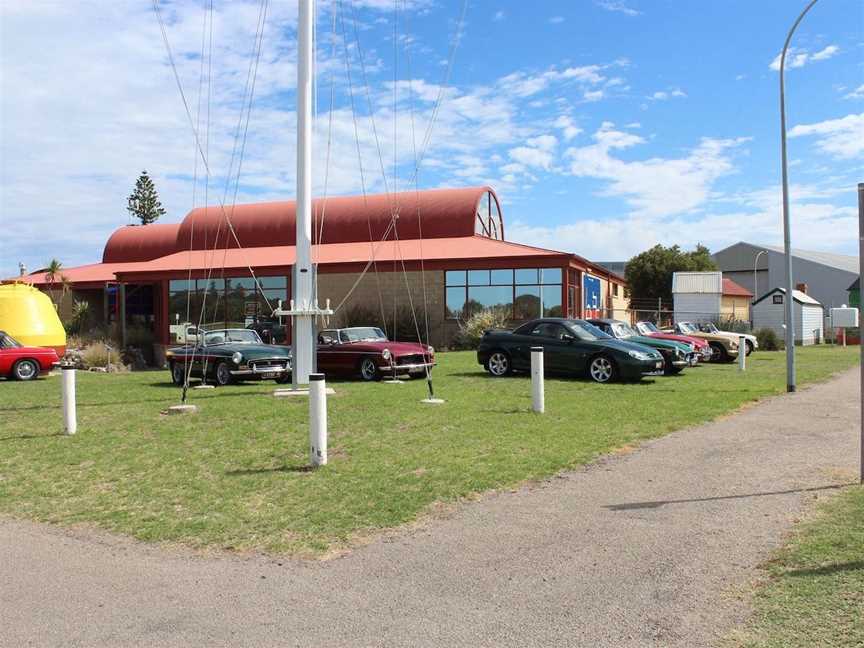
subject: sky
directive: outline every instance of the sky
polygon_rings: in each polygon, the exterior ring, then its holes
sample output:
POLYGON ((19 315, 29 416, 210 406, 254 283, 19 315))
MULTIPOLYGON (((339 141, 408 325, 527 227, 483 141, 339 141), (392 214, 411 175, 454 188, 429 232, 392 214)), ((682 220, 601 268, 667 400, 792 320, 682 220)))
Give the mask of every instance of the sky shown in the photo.
MULTIPOLYGON (((805 3, 801 0, 718 0, 698 3, 676 0, 318 0, 314 180, 317 196, 490 184, 502 200, 506 239, 579 254, 598 261, 623 260, 657 243, 720 248, 740 240, 781 245, 778 56, 787 32, 805 3)), ((0 277, 15 276, 21 261, 33 272, 55 256, 67 267, 100 261, 105 241, 114 229, 129 223, 126 200, 143 168, 152 176, 167 212, 160 222, 179 222, 194 205, 290 199, 295 196, 296 0, 221 0, 188 2, 157 0, 113 1, 2 0, 0 10, 0 277), (160 28, 160 17, 180 82, 180 93, 160 28)), ((851 254, 857 253, 856 183, 864 181, 864 1, 821 0, 797 30, 787 62, 787 110, 793 247, 851 254)))

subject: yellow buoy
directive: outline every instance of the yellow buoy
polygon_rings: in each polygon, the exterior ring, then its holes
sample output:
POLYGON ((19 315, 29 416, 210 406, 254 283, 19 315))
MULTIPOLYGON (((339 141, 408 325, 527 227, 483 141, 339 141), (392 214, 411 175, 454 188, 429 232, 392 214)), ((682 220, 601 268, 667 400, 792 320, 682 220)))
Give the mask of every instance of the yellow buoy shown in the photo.
POLYGON ((29 284, 15 283, 0 286, 0 329, 25 346, 48 347, 55 349, 61 357, 65 354, 66 334, 55 308, 48 296, 29 284))

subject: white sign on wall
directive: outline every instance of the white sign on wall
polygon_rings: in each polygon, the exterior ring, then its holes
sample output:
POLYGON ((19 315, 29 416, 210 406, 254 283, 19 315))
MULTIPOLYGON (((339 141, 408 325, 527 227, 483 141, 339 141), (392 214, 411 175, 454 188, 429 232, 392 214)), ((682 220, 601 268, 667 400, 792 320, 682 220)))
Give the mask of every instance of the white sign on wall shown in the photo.
POLYGON ((859 312, 857 308, 845 308, 833 308, 830 310, 831 322, 832 327, 837 328, 854 328, 859 326, 859 312))

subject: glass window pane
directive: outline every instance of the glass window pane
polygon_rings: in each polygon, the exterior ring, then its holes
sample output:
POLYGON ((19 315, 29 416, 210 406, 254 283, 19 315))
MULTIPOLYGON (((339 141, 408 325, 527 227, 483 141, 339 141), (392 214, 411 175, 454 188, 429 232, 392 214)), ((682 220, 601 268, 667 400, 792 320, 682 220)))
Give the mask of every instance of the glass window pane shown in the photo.
MULTIPOLYGON (((287 277, 283 276, 261 276, 257 277, 260 284, 263 289, 270 289, 283 288, 287 287, 287 277)), ((250 276, 249 280, 254 282, 250 276)))
POLYGON ((513 285, 513 269, 507 270, 491 270, 491 285, 513 285))
POLYGON ((254 293, 255 287, 255 280, 251 277, 235 277, 226 279, 226 286, 227 290, 243 288, 254 293))
POLYGON ((195 286, 195 279, 190 280, 183 278, 185 279, 174 279, 170 280, 169 285, 169 291, 187 291, 187 289, 192 289, 194 292, 195 286))
POLYGON ((538 269, 517 269, 515 272, 515 278, 516 284, 538 284, 538 269))
POLYGON ((463 287, 448 287, 446 290, 446 316, 449 318, 461 318, 465 307, 466 297, 466 289, 463 287))
POLYGON ((472 270, 468 272, 468 284, 474 286, 488 286, 490 278, 490 270, 472 270))
POLYGON ((466 271, 462 270, 451 270, 445 272, 446 282, 446 286, 466 286, 466 271))
POLYGON ((492 287, 470 287, 468 290, 468 300, 466 306, 466 313, 471 314, 479 311, 493 309, 503 309, 509 313, 512 312, 512 286, 494 286, 492 287))
POLYGON ((542 316, 540 306, 541 302, 540 295, 540 287, 536 285, 532 286, 519 286, 516 290, 516 296, 514 304, 514 317, 517 319, 530 319, 542 316))
POLYGON ((221 299, 221 294, 224 290, 224 280, 221 278, 212 278, 208 279, 197 279, 197 289, 200 291, 207 290, 208 294, 207 298, 210 299, 210 297, 218 292, 221 299))
POLYGON ((562 289, 560 285, 554 286, 540 286, 540 294, 543 317, 563 317, 562 298, 562 289))
POLYGON ((562 284, 562 272, 561 268, 545 268, 541 270, 541 283, 548 284, 562 284))

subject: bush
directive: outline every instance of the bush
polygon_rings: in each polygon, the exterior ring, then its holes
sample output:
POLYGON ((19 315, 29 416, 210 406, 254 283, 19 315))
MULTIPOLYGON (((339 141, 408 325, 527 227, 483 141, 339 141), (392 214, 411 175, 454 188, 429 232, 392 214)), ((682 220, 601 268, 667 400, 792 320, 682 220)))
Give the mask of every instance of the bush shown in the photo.
POLYGON ((736 333, 751 333, 751 327, 749 322, 745 320, 741 320, 729 317, 731 318, 722 318, 717 325, 717 328, 722 331, 726 331, 736 333))
POLYGON ((510 313, 509 309, 497 309, 493 308, 477 312, 470 316, 466 322, 459 321, 459 331, 455 337, 452 346, 456 349, 467 350, 476 349, 484 332, 490 329, 501 329, 508 328, 508 324, 510 313))
POLYGON ((81 361, 86 369, 97 367, 107 367, 112 359, 116 363, 119 359, 118 353, 109 350, 108 345, 101 341, 92 343, 84 348, 81 353, 81 361))
POLYGON ((762 328, 755 331, 755 332, 760 350, 769 351, 776 351, 783 350, 785 346, 783 341, 773 329, 767 328, 762 328))
POLYGON ((74 300, 71 315, 68 321, 64 323, 64 327, 68 335, 79 335, 85 330, 89 319, 89 303, 85 301, 74 300))

